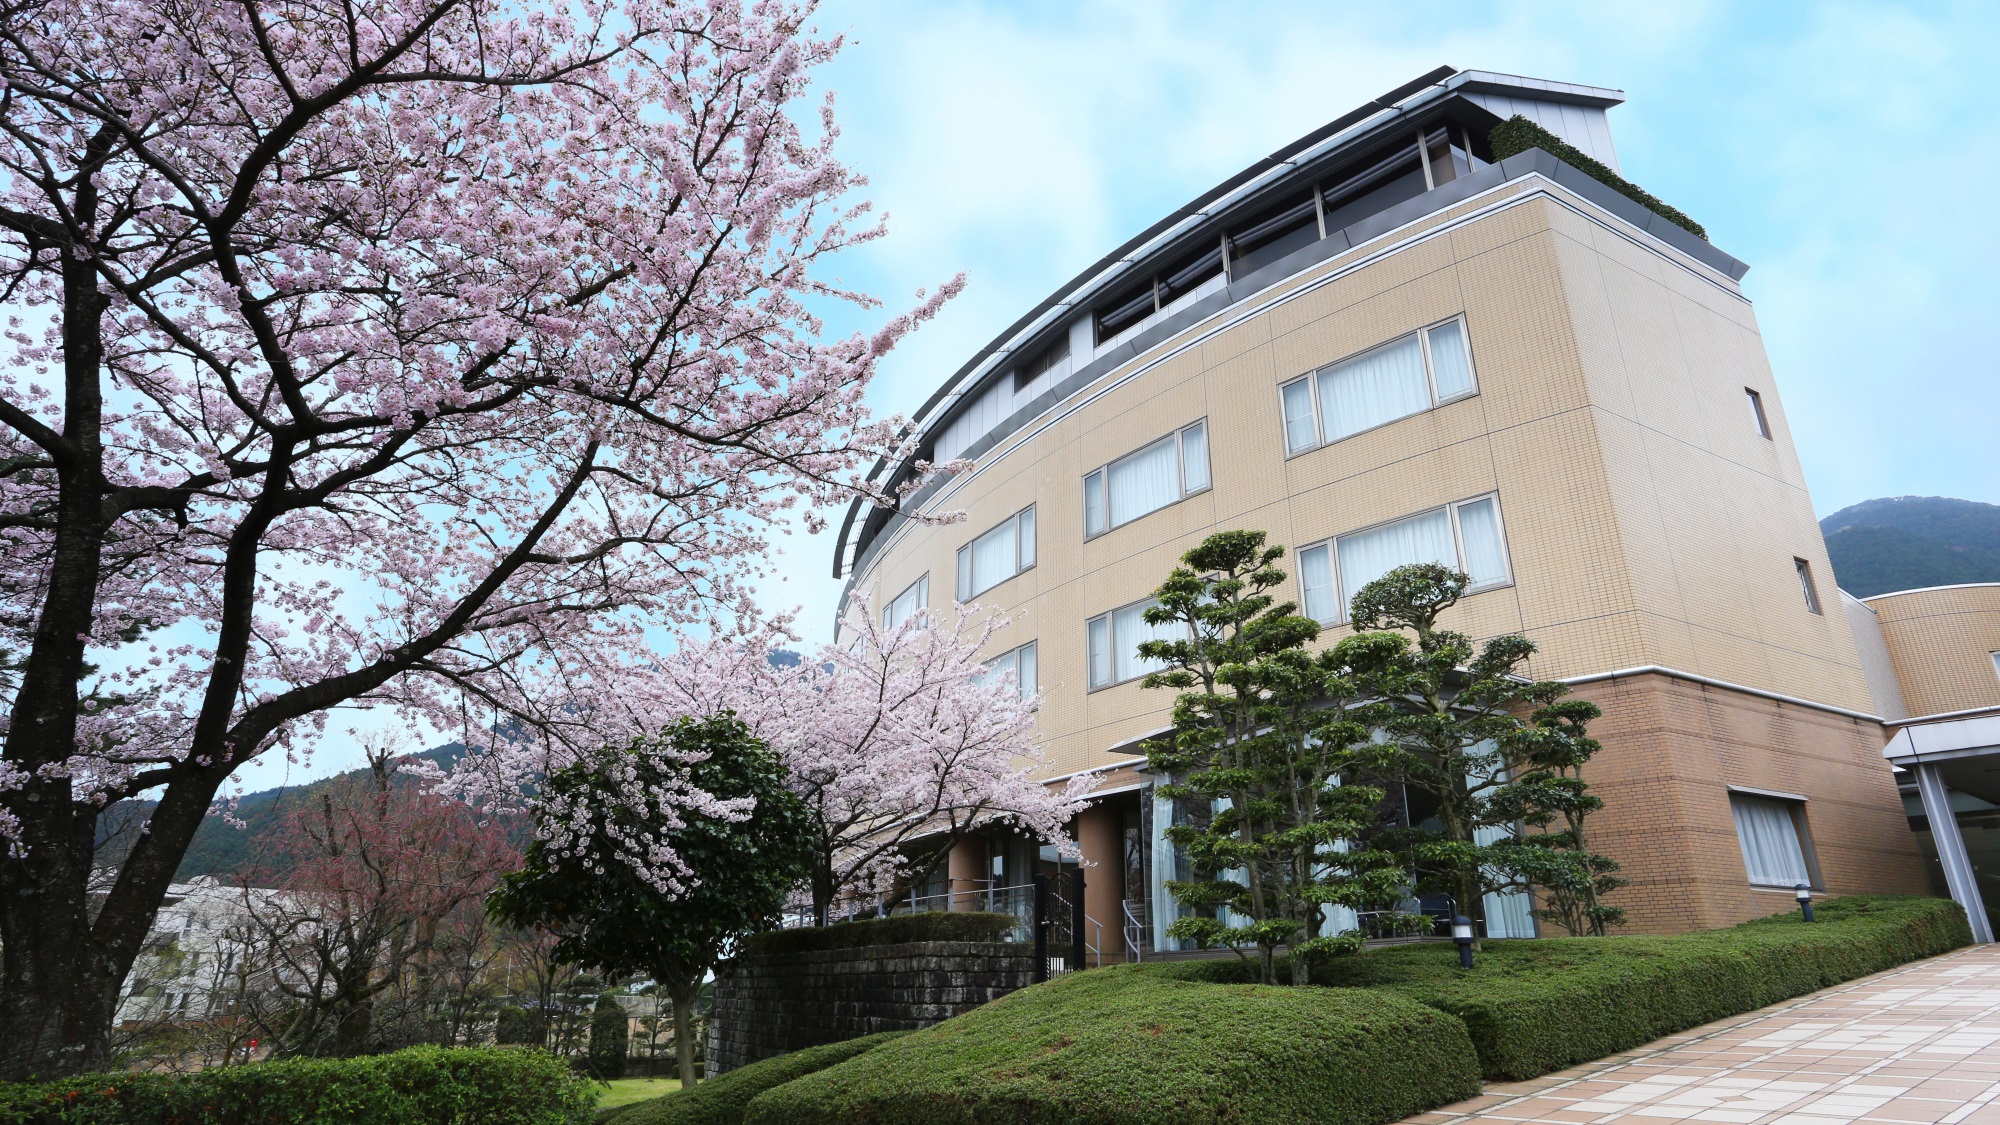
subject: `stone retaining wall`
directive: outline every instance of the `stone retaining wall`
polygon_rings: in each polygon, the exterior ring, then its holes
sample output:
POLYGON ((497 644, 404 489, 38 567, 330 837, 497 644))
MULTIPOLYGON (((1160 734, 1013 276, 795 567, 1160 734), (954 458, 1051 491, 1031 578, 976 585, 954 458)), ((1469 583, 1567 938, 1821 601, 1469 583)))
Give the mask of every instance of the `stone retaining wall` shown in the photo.
POLYGON ((762 1059, 803 1048, 891 1030, 912 1030, 933 1025, 1033 982, 1033 946, 1017 943, 924 942, 789 954, 739 957, 719 968, 707 1033, 706 1074, 713 1076, 762 1059))

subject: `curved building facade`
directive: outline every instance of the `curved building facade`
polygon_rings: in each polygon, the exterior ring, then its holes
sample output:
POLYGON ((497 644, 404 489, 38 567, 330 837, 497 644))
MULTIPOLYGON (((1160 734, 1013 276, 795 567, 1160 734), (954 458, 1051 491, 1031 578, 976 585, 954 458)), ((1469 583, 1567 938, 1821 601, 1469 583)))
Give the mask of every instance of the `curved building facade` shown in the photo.
MULTIPOLYGON (((1142 948, 1159 948, 1173 858, 1135 745, 1166 726, 1171 696, 1139 687, 1140 609, 1183 551, 1215 530, 1258 528, 1289 548, 1289 591, 1338 640, 1347 598, 1366 581, 1404 561, 1447 561, 1475 579, 1449 624, 1478 638, 1521 631, 1540 645, 1533 674, 1566 680, 1605 709, 1589 780, 1606 803, 1594 833, 1633 881, 1618 897, 1639 933, 1721 926, 1788 907, 1794 876, 1830 893, 1922 890, 1926 881, 1901 808, 1863 655, 1836 587, 1752 308, 1738 285, 1747 267, 1621 190, 1606 111, 1623 99, 1613 90, 1446 68, 1390 93, 1266 159, 1166 219, 1044 301, 947 381, 919 415, 924 460, 969 459, 971 470, 913 493, 906 505, 967 516, 940 527, 857 506, 843 527, 834 568, 886 615, 973 601, 1014 615, 996 657, 1038 688, 1051 779, 1094 770, 1105 794, 1077 826, 1090 868, 1090 916, 1142 948), (1538 148, 1495 160, 1491 130, 1518 114, 1561 138, 1562 158, 1538 148)), ((952 862, 954 890, 1011 882, 1043 860, 1018 843, 997 840, 952 862)), ((1488 901, 1479 910, 1491 936, 1532 932, 1524 903, 1488 901)))

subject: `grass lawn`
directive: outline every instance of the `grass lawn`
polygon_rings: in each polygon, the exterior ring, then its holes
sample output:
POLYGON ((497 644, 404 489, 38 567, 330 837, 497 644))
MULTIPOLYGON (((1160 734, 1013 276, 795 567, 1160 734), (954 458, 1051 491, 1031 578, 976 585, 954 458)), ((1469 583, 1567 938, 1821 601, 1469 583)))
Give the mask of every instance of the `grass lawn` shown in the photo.
POLYGON ((627 1105, 678 1091, 680 1087, 680 1080, 671 1078, 625 1078, 613 1080, 606 1084, 593 1084, 593 1088, 599 1091, 598 1109, 627 1105))

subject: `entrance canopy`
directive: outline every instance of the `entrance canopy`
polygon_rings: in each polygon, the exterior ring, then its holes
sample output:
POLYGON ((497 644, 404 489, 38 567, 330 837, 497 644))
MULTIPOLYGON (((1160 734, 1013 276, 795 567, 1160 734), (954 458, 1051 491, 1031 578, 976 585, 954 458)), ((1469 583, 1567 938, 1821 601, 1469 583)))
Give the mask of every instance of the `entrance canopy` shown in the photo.
POLYGON ((1994 920, 1986 903, 2000 904, 2000 707, 1890 723, 1895 733, 1883 751, 1887 760, 1914 779, 1931 839, 1951 897, 1966 910, 1976 942, 1994 941, 1994 920))

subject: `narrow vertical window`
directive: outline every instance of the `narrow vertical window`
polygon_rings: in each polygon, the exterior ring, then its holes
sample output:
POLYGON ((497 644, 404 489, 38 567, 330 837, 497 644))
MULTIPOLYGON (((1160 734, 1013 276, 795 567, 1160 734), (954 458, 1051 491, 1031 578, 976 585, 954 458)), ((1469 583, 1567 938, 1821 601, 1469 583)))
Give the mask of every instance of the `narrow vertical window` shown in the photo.
POLYGON ((1491 496, 1456 505, 1456 511, 1462 558, 1461 570, 1470 577, 1470 587, 1481 587, 1506 581, 1509 575, 1496 501, 1491 496))
POLYGON ((1321 622, 1334 622, 1341 618, 1337 592, 1334 586, 1330 544, 1322 544, 1298 552, 1303 614, 1321 622))
POLYGON ((1088 623, 1088 649, 1089 683, 1092 688, 1107 686, 1111 683, 1110 633, 1108 618, 1098 617, 1088 623))
POLYGON ((1190 494, 1207 489, 1210 484, 1210 472, 1208 446, 1204 424, 1198 423, 1181 432, 1181 444, 1183 494, 1190 494))
POLYGON ((1995 670, 1997 676, 2000 676, 2000 651, 1994 651, 1989 654, 1993 662, 1995 670))
POLYGON ((1299 379, 1282 387, 1284 423, 1288 453, 1298 453, 1317 444, 1314 421, 1310 380, 1299 379))
POLYGON ((1470 362, 1462 325, 1457 319, 1426 329, 1426 339, 1432 370, 1437 401, 1442 402, 1471 393, 1474 389, 1470 362))
POLYGON ((1084 482, 1086 535, 1097 535, 1108 529, 1104 487, 1104 472, 1100 470, 1087 475, 1084 482))
POLYGON ((1754 434, 1769 440, 1772 435, 1760 393, 1753 389, 1745 388, 1745 393, 1750 411, 1754 434))
POLYGON ((1035 642, 1030 642, 1017 650, 1016 670, 1022 698, 1026 698, 1035 694, 1038 689, 1037 647, 1035 642))
POLYGON ((1809 562, 1802 558, 1795 558, 1794 562, 1798 578, 1806 605, 1810 612, 1817 614, 1822 613, 1821 605, 1809 562))

